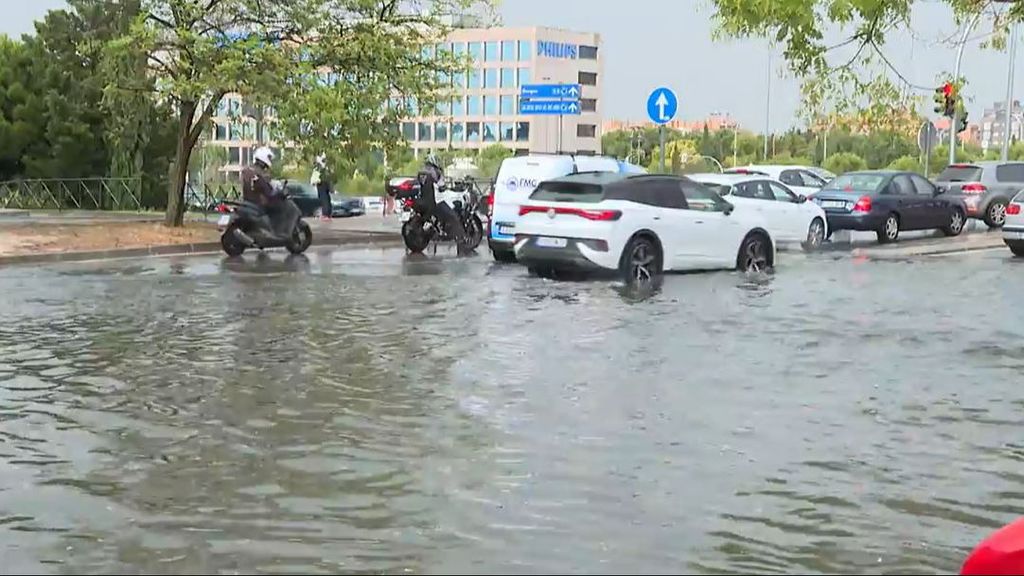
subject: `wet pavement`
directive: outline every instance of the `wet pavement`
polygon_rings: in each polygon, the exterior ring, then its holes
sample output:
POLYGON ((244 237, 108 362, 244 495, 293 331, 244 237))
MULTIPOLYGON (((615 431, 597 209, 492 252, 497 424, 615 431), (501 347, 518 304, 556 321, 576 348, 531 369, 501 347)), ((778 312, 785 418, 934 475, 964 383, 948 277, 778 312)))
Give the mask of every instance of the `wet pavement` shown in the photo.
POLYGON ((0 545, 5 572, 307 573, 444 572, 954 572, 970 548, 994 528, 1024 513, 1024 443, 1018 440, 1024 409, 1019 389, 1024 362, 1019 286, 1024 266, 1003 250, 912 261, 879 261, 842 253, 786 254, 773 276, 751 277, 728 273, 670 276, 654 295, 637 295, 609 282, 553 282, 528 277, 519 267, 493 265, 485 253, 475 258, 407 258, 397 249, 314 250, 307 258, 162 258, 5 269, 0 277, 0 545))

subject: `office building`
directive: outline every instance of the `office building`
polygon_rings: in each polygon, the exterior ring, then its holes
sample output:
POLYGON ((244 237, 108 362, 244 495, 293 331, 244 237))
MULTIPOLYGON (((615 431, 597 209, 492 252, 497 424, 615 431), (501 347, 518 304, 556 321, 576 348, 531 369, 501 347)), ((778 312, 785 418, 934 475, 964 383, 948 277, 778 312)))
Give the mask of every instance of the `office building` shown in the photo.
POLYGON ((430 150, 462 149, 476 150, 500 143, 519 152, 568 152, 582 154, 598 154, 601 150, 602 67, 600 35, 542 27, 508 28, 455 29, 439 47, 460 55, 469 55, 474 63, 467 73, 460 73, 451 78, 452 96, 428 114, 421 110, 401 125, 402 136, 418 154, 430 150), (523 84, 581 84, 580 115, 548 116, 519 115, 519 91, 523 84))
POLYGON ((1005 120, 1006 107, 1005 102, 996 102, 992 108, 986 108, 980 122, 981 146, 984 151, 991 149, 1000 150, 1008 132, 1011 143, 1021 140, 1024 135, 1024 112, 1019 101, 1014 101, 1011 110, 1011 122, 1008 129, 1005 120))

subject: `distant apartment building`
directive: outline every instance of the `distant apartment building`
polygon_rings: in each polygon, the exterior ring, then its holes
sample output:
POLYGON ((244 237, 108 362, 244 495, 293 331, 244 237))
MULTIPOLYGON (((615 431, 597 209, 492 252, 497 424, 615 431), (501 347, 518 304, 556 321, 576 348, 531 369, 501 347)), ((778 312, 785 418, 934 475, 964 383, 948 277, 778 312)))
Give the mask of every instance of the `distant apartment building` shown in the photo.
MULTIPOLYGON (((984 131, 981 125, 969 123, 964 131, 957 135, 957 143, 962 144, 982 145, 984 131)), ((948 144, 949 139, 950 119, 945 117, 941 117, 933 121, 936 130, 938 145, 948 144)))
POLYGON ((456 74, 451 78, 452 98, 439 104, 434 111, 415 110, 415 116, 402 123, 401 134, 417 154, 430 150, 476 150, 496 144, 504 145, 518 152, 568 152, 580 154, 599 154, 601 150, 601 122, 603 73, 601 55, 601 37, 597 34, 542 27, 506 28, 505 27, 456 29, 438 47, 460 55, 469 55, 474 63, 467 73, 456 74), (580 114, 559 116, 519 115, 519 88, 527 84, 581 84, 580 114))
MULTIPOLYGON (((667 128, 674 129, 684 133, 702 132, 706 126, 710 133, 725 129, 730 130, 738 128, 738 123, 727 114, 715 112, 704 118, 692 121, 677 119, 666 124, 667 128)), ((647 121, 608 120, 603 124, 602 131, 606 133, 619 130, 629 130, 636 128, 655 127, 654 123, 647 121)))
POLYGON ((980 145, 985 152, 991 149, 1000 150, 1008 133, 1011 143, 1024 139, 1024 112, 1019 101, 1014 101, 1010 110, 1011 114, 1010 126, 1007 127, 1005 119, 1006 107, 1005 102, 997 102, 990 108, 986 108, 980 123, 980 145))

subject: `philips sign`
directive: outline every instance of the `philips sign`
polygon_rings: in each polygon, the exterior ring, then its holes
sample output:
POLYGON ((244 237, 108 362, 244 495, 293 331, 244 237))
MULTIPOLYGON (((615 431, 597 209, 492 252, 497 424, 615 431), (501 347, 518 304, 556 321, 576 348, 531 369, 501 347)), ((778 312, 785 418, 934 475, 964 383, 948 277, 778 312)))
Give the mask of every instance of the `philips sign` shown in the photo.
POLYGON ((574 44, 545 41, 537 41, 537 52, 539 56, 552 58, 571 59, 578 59, 578 46, 574 44))

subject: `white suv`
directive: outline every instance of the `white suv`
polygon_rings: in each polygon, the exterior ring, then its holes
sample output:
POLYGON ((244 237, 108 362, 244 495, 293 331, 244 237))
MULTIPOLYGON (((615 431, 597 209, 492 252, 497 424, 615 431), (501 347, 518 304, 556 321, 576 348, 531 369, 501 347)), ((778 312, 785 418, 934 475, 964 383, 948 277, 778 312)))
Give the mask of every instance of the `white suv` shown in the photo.
POLYGON ((795 193, 809 198, 827 184, 827 180, 818 174, 819 169, 806 166, 776 165, 751 165, 744 167, 738 167, 725 170, 725 174, 740 174, 768 176, 785 184, 795 193))

